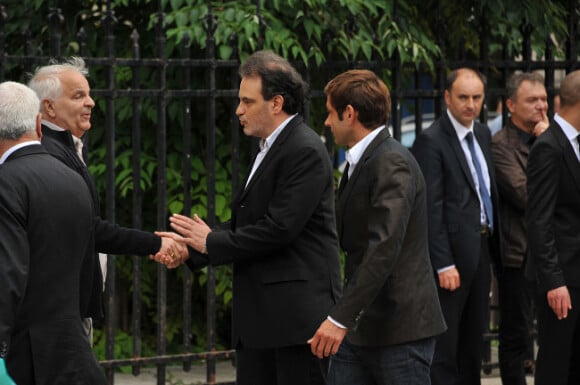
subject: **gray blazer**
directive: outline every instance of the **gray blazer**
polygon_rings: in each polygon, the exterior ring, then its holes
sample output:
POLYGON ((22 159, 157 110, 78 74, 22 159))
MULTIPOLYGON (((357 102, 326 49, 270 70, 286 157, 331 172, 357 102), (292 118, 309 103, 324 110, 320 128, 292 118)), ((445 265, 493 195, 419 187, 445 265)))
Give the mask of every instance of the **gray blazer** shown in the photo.
POLYGON ((343 296, 330 312, 331 317, 349 328, 346 339, 353 344, 369 346, 401 344, 437 335, 446 330, 429 258, 428 244, 426 195, 424 178, 414 158, 406 148, 383 131, 368 146, 345 186, 339 190, 337 204, 337 226, 341 247, 346 254, 345 285, 343 296))

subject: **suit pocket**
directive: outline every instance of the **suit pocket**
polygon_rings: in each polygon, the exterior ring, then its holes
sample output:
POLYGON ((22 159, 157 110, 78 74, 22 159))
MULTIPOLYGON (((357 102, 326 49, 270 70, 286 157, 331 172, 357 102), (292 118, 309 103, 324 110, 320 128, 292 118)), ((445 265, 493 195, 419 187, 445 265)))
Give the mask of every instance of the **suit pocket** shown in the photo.
POLYGON ((308 281, 308 276, 307 272, 303 269, 299 269, 294 268, 294 269, 275 270, 265 271, 262 275, 262 284, 273 284, 285 282, 300 281, 308 281))

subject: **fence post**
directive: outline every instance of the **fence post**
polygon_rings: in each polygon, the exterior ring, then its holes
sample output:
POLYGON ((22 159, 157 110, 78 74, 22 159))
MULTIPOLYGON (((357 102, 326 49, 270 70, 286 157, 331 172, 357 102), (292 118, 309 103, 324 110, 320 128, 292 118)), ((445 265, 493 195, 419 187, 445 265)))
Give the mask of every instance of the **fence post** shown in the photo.
MULTIPOLYGON (((134 94, 132 101, 132 179, 133 183, 132 202, 133 209, 132 218, 132 224, 134 228, 138 229, 142 228, 142 202, 141 175, 141 132, 141 98, 138 94, 134 94)), ((132 355, 134 358, 141 357, 142 353, 141 318, 142 313, 141 292, 142 266, 142 257, 138 256, 132 256, 133 268, 132 280, 133 284, 131 324, 132 326, 132 355)), ((136 90, 140 88, 140 74, 138 61, 140 58, 139 34, 135 28, 130 35, 132 43, 132 56, 136 63, 132 67, 132 88, 136 90)), ((138 375, 140 372, 140 365, 135 365, 131 367, 133 375, 138 375)))
MULTIPOLYGON (((105 115, 105 145, 106 149, 105 162, 107 166, 106 171, 106 218, 113 225, 116 221, 116 211, 115 202, 116 198, 115 189, 115 141, 116 137, 114 91, 115 93, 114 64, 114 44, 115 40, 114 33, 114 25, 116 21, 113 10, 111 8, 110 0, 107 0, 106 9, 102 19, 105 29, 105 47, 108 60, 106 66, 105 76, 106 80, 106 91, 105 96, 106 100, 105 115)), ((106 310, 105 314, 106 330, 106 358, 110 360, 114 359, 116 312, 115 304, 116 282, 116 257, 108 254, 107 265, 106 296, 106 310)), ((113 384, 114 378, 114 368, 107 368, 106 373, 109 383, 113 384)))
MULTIPOLYGON (((207 35, 207 49, 206 54, 209 62, 208 73, 208 83, 207 85, 209 93, 207 100, 206 141, 207 203, 207 216, 208 224, 211 228, 216 225, 215 204, 215 200, 216 190, 215 185, 216 181, 215 170, 215 129, 216 107, 215 99, 216 87, 216 83, 215 74, 216 70, 215 47, 215 41, 214 34, 217 26, 211 2, 207 1, 208 12, 205 27, 207 35)), ((216 283, 215 268, 208 265, 207 275, 207 352, 215 352, 216 340, 216 283)), ((208 355, 206 371, 208 384, 214 384, 216 380, 216 360, 214 356, 208 355)))

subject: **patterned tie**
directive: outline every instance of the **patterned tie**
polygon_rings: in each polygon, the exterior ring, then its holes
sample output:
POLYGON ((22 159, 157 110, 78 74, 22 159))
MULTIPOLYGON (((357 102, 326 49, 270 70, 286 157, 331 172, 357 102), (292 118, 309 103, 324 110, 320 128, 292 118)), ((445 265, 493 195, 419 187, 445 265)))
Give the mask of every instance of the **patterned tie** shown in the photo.
POLYGON ((485 185, 481 167, 477 156, 475 150, 473 140, 473 133, 469 132, 466 136, 466 138, 471 155, 472 159, 477 175, 480 193, 483 203, 488 223, 488 224, 493 229, 493 215, 492 204, 490 196, 485 185))

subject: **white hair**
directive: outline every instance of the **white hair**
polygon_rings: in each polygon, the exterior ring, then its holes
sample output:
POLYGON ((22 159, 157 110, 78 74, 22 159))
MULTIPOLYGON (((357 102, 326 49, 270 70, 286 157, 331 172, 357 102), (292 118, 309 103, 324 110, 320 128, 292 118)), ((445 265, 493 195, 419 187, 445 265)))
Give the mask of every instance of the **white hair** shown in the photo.
POLYGON ((7 81, 0 84, 0 140, 17 140, 27 133, 34 133, 36 129, 36 120, 39 113, 39 109, 40 101, 35 92, 25 85, 15 82, 7 81))
POLYGON ((51 60, 48 65, 37 68, 29 82, 28 86, 33 89, 41 100, 46 99, 56 99, 60 97, 62 93, 62 87, 60 79, 60 75, 66 71, 76 71, 86 77, 88 76, 88 70, 83 59, 80 57, 74 57, 74 56, 60 63, 51 60))

